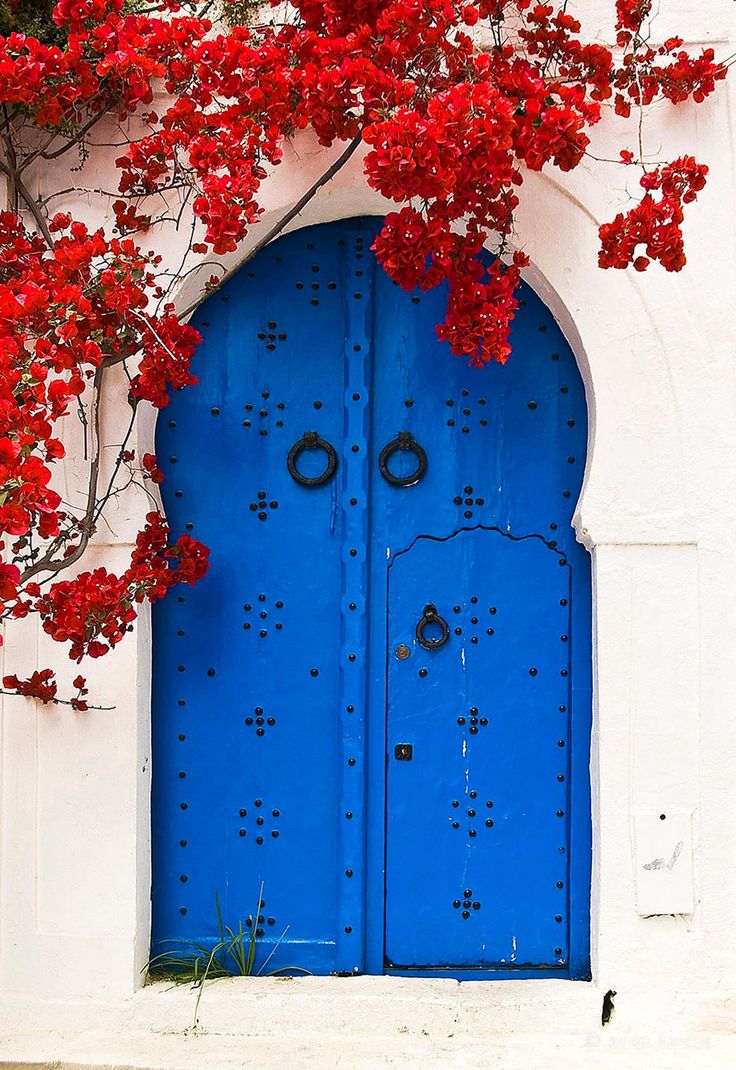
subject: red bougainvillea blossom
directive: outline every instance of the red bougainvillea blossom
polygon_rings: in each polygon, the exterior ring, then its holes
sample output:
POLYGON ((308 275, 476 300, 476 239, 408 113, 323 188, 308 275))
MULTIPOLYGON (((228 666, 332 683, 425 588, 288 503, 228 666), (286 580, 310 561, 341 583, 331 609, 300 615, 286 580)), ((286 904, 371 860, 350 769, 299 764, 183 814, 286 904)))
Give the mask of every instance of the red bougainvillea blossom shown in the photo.
MULTIPOLYGON (((172 584, 195 582, 207 569, 207 551, 188 536, 173 537, 153 504, 125 572, 76 571, 109 501, 132 481, 149 488, 164 478, 152 453, 137 459, 127 440, 117 444, 112 476, 101 477, 101 457, 110 450, 99 421, 100 394, 112 368, 122 369, 133 422, 140 402, 164 408, 171 392, 196 382, 191 363, 199 339, 166 301, 170 276, 141 243, 173 217, 190 219, 192 236, 181 274, 201 259, 234 252, 260 218, 259 189, 282 157, 285 138, 310 128, 323 146, 362 146, 366 182, 387 200, 387 213, 373 250, 388 275, 406 289, 447 284, 447 310, 437 333, 454 354, 480 366, 509 358, 509 329, 517 308, 515 292, 526 257, 508 250, 526 171, 552 167, 571 172, 585 158, 593 128, 607 107, 624 117, 656 102, 703 101, 727 73, 710 48, 691 55, 676 36, 653 46, 648 28, 652 0, 611 0, 611 27, 617 50, 584 40, 570 5, 559 0, 290 0, 273 13, 258 7, 246 26, 216 19, 210 3, 154 0, 137 14, 118 0, 59 0, 52 17, 67 36, 63 48, 16 32, 0 41, 0 170, 11 196, 0 218, 0 612, 6 620, 37 612, 48 635, 66 645, 72 659, 105 655, 130 631, 141 602, 160 598, 172 584), (78 169, 91 151, 91 132, 111 114, 126 135, 117 152, 117 190, 85 192, 103 199, 110 225, 103 231, 53 209, 59 189, 47 187, 65 154, 78 169), (58 427, 74 413, 81 417, 89 438, 89 486, 83 501, 63 502, 53 470, 64 455, 58 427), (498 254, 489 268, 480 260, 484 246, 498 254)), ((601 267, 646 269, 653 260, 673 272, 684 265, 683 210, 704 189, 708 169, 689 156, 654 164, 625 149, 618 165, 641 170, 642 197, 601 229, 601 267)), ((45 702, 57 700, 54 675, 44 670, 24 681, 8 675, 5 687, 45 702)), ((72 704, 87 705, 83 679, 72 704)))
POLYGON ((669 271, 680 271, 686 262, 682 229, 684 205, 693 202, 706 183, 707 167, 698 164, 693 157, 681 157, 672 163, 644 173, 639 183, 647 192, 642 201, 625 214, 619 214, 612 222, 601 227, 601 247, 599 262, 601 267, 627 267, 631 262, 638 271, 646 270, 652 260, 657 260, 669 271), (647 254, 636 255, 640 245, 647 254))

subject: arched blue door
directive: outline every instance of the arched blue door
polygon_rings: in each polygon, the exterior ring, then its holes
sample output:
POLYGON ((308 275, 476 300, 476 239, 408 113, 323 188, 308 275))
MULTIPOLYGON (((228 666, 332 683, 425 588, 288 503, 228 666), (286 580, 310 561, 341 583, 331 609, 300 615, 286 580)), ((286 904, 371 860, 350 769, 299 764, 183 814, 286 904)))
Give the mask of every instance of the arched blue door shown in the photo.
POLYGON ((200 385, 175 396, 159 422, 157 451, 166 475, 163 497, 173 528, 189 530, 212 548, 212 568, 202 584, 157 606, 154 621, 154 943, 186 939, 205 944, 217 935, 216 895, 230 926, 253 913, 263 881, 263 904, 255 914, 263 959, 281 941, 270 966, 297 966, 317 973, 400 972, 472 977, 588 976, 589 954, 591 617, 589 560, 569 525, 584 470, 587 427, 584 393, 573 355, 549 312, 527 286, 512 334, 513 353, 507 367, 469 368, 435 340, 444 294, 408 295, 390 283, 369 252, 377 220, 354 220, 301 230, 274 243, 201 308, 196 321, 205 338, 196 363, 200 385))

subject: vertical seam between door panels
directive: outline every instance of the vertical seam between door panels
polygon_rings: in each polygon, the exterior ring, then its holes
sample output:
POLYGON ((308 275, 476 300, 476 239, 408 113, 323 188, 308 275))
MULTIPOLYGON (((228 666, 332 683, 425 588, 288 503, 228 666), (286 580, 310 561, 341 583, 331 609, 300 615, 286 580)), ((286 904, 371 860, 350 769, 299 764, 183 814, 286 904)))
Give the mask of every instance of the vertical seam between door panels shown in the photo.
POLYGON ((336 877, 338 884, 337 973, 360 973, 365 964, 365 858, 366 824, 365 746, 367 665, 364 655, 367 640, 366 585, 368 516, 365 497, 368 461, 368 445, 366 433, 366 410, 368 395, 366 354, 369 344, 365 326, 372 294, 366 283, 363 237, 359 229, 350 224, 343 229, 344 310, 345 320, 342 467, 342 516, 340 627, 340 736, 338 744, 339 761, 340 805, 337 816, 340 867, 336 877), (350 506, 351 499, 357 499, 358 506, 350 506))

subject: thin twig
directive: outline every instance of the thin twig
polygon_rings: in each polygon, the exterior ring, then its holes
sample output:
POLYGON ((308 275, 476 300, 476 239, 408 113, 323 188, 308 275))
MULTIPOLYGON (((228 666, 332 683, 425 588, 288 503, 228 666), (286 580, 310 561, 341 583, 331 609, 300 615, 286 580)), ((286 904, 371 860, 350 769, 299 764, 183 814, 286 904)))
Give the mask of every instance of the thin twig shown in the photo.
MULTIPOLYGON (((37 697, 24 695, 20 692, 0 688, 0 695, 15 697, 29 698, 33 701, 41 701, 42 704, 65 705, 76 708, 75 703, 71 700, 61 699, 56 697, 46 700, 39 700, 37 697)), ((113 706, 107 707, 85 703, 86 710, 109 711, 115 710, 117 707, 113 706)))
POLYGON ((207 297, 216 292, 246 264, 256 257, 261 250, 283 231, 286 226, 294 219, 313 198, 319 190, 323 186, 334 177, 356 151, 362 142, 362 134, 358 134, 349 144, 345 151, 320 177, 289 211, 257 242, 242 261, 224 273, 217 283, 207 289, 205 293, 178 314, 182 320, 192 313, 207 297))
POLYGON ((11 187, 20 198, 33 216, 39 230, 49 248, 53 249, 55 244, 45 219, 34 199, 15 169, 0 160, 0 170, 9 180, 11 187))
POLYGON ((82 524, 80 541, 77 547, 68 555, 60 559, 53 560, 53 551, 50 551, 34 565, 27 569, 21 576, 21 583, 25 583, 31 578, 41 572, 50 572, 57 573, 77 562, 85 551, 93 533, 101 459, 100 420, 101 395, 104 376, 107 366, 103 364, 96 369, 93 384, 92 415, 92 425, 94 433, 95 451, 90 467, 86 509, 82 524))

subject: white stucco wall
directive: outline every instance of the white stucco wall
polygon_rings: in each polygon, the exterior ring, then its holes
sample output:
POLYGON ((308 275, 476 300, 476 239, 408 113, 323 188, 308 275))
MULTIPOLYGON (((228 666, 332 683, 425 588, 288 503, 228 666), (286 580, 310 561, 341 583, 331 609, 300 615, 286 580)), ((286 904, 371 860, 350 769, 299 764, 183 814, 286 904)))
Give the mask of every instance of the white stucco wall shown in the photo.
MULTIPOLYGON (((255 1009, 266 1055, 293 1034, 319 1033, 326 1067, 341 1035, 364 1039, 367 1053, 384 1035, 419 1066, 453 1066, 462 1053, 477 1065, 548 1065, 551 1037, 579 1037, 569 1062, 598 1050, 596 1065, 726 1066, 728 1048, 713 1035, 736 1029, 736 746, 736 360, 736 258, 733 112, 736 83, 732 78, 704 106, 654 109, 646 128, 647 145, 671 158, 686 149, 711 166, 710 184, 686 220, 688 266, 679 276, 598 271, 596 228, 626 202, 624 171, 588 161, 570 176, 528 176, 515 241, 533 260, 527 278, 549 304, 571 341, 586 381, 591 424, 586 483, 575 515, 578 536, 592 552, 594 565, 595 697, 592 775, 594 843, 591 983, 523 981, 457 986, 455 982, 384 979, 238 982, 210 989, 201 1016, 211 1035, 199 1050, 177 1032, 190 1022, 191 1001, 148 988, 134 996, 149 949, 150 632, 144 615, 131 639, 87 671, 97 700, 116 710, 76 714, 6 699, 0 727, 0 1058, 149 1065, 237 1065, 220 1056, 214 1038, 251 1029, 255 1009), (667 852, 667 828, 685 829, 685 862, 692 860, 693 910, 672 914, 689 895, 688 865, 675 889, 642 870, 648 824, 667 852), (510 1037, 516 1046, 507 1064, 477 1058, 479 1039, 510 1037), (407 1029, 412 1036, 454 1034, 448 1049, 405 1045, 407 1029), (599 1023, 602 996, 616 989, 616 1015, 603 1034, 599 1023), (181 1043, 143 1041, 170 1031, 181 1043), (98 1028, 85 1049, 78 1031, 98 1028)), ((669 0, 656 23, 658 38, 677 30, 693 42, 712 41, 721 56, 736 52, 736 7, 725 0, 669 0)), ((304 134, 262 194, 267 220, 277 220, 323 170, 331 155, 304 134)), ((385 204, 365 187, 356 158, 298 219, 297 225, 385 211, 385 204)), ((9 628, 1 657, 19 674, 60 658, 32 623, 9 628)), ((145 502, 128 495, 109 516, 109 532, 93 552, 98 560, 125 559, 145 502)), ((605 122, 595 134, 596 155, 613 156, 630 141, 621 121, 605 122)), ((587 0, 576 4, 606 38, 613 0, 587 0)), ((77 178, 90 187, 110 186, 110 166, 94 154, 77 178)), ((74 493, 79 430, 69 422, 66 492, 74 493)), ((181 239, 169 231, 153 239, 171 266, 181 260, 181 239)), ((103 416, 112 441, 126 402, 111 400, 103 416)), ((197 292, 197 276, 189 276, 175 297, 183 309, 197 292)), ((140 453, 152 446, 153 418, 151 413, 140 426, 140 453)), ((51 182, 48 172, 35 176, 42 190, 51 182)))

